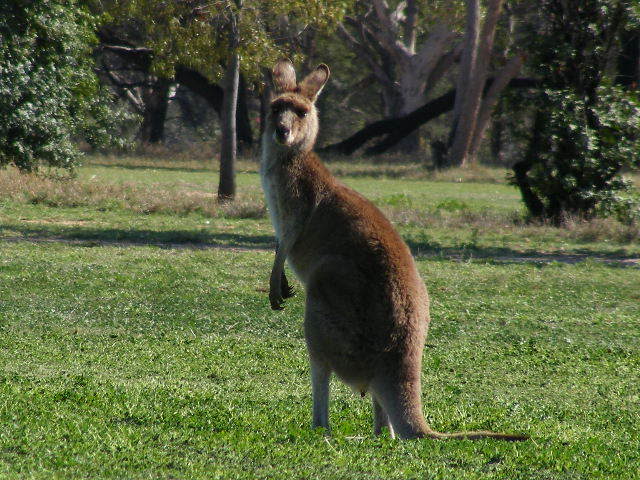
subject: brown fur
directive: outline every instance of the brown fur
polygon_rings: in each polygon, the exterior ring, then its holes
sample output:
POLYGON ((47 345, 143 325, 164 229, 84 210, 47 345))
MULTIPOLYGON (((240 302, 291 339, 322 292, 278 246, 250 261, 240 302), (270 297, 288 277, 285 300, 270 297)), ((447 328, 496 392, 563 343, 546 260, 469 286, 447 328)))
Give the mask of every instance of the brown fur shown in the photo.
POLYGON ((279 61, 273 71, 277 97, 272 102, 265 128, 261 174, 278 243, 270 284, 270 300, 273 309, 282 309, 285 258, 305 287, 307 296, 304 326, 312 373, 313 401, 313 425, 328 428, 328 376, 333 372, 360 393, 371 392, 373 402, 376 434, 385 426, 402 438, 430 437, 435 438, 479 438, 490 437, 508 440, 520 440, 526 437, 481 431, 446 434, 433 431, 426 423, 422 413, 420 380, 422 352, 429 322, 429 298, 409 249, 382 213, 368 200, 333 177, 312 150, 318 130, 318 124, 314 101, 329 76, 329 69, 323 64, 297 85, 293 67, 289 61, 279 61))

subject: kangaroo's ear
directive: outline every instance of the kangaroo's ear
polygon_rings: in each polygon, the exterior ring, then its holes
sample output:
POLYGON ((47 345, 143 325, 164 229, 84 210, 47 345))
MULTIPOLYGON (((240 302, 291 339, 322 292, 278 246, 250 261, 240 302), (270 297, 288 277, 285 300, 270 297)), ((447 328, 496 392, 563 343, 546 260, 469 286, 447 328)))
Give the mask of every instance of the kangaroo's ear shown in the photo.
POLYGON ((324 64, 320 64, 316 69, 306 76, 299 86, 300 93, 308 98, 312 101, 315 101, 329 78, 330 72, 328 66, 324 64))
POLYGON ((290 60, 286 59, 282 59, 277 62, 272 71, 272 77, 276 93, 282 93, 296 90, 296 75, 294 67, 290 60))

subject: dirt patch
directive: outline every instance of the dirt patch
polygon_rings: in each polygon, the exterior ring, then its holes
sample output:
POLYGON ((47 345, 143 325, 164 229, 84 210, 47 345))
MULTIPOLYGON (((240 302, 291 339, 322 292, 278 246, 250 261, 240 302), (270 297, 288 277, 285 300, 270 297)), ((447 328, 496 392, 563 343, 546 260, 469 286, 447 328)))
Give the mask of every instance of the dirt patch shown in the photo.
POLYGON ((589 260, 607 264, 627 266, 640 266, 640 258, 612 258, 599 256, 579 255, 566 254, 566 255, 517 256, 509 256, 491 257, 495 262, 514 263, 542 263, 546 264, 553 263, 575 264, 589 260))
POLYGON ((86 220, 68 220, 46 219, 37 219, 39 220, 23 219, 21 217, 20 222, 31 224, 53 224, 65 226, 75 226, 91 224, 96 224, 97 222, 90 221, 86 220))

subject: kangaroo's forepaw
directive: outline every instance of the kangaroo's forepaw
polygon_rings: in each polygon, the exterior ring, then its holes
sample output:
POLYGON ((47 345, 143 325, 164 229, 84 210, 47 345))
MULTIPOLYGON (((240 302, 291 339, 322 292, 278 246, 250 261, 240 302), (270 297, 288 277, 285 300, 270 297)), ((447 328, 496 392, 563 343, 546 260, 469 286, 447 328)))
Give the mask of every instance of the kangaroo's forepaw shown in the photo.
POLYGON ((285 299, 290 298, 295 295, 295 290, 291 287, 285 274, 283 270, 281 277, 281 283, 282 297, 285 299))
POLYGON ((283 310, 283 301, 282 295, 270 292, 269 297, 271 308, 273 310, 283 310))
POLYGON ((288 284, 283 287, 283 291, 282 295, 284 299, 287 299, 293 297, 295 294, 295 289, 289 285, 288 284))

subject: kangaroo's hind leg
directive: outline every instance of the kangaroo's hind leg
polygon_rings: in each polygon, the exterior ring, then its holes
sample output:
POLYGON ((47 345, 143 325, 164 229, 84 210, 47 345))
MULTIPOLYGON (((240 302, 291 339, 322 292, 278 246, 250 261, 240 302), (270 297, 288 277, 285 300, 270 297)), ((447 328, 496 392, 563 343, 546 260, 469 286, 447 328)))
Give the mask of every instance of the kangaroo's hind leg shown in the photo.
POLYGON ((419 377, 390 374, 386 372, 374 378, 370 385, 371 394, 378 402, 388 416, 388 420, 392 427, 395 434, 402 439, 418 438, 427 436, 430 430, 425 421, 422 413, 420 381, 419 377))
POLYGON ((326 433, 330 432, 329 421, 329 383, 331 374, 331 370, 325 363, 310 356, 311 375, 312 383, 312 400, 313 404, 312 411, 312 424, 313 428, 321 427, 325 429, 326 433))
POLYGON ((377 436, 381 434, 383 427, 388 427, 391 438, 395 438, 395 434, 392 426, 389 420, 388 416, 380 404, 372 394, 372 402, 374 418, 374 434, 377 436))

